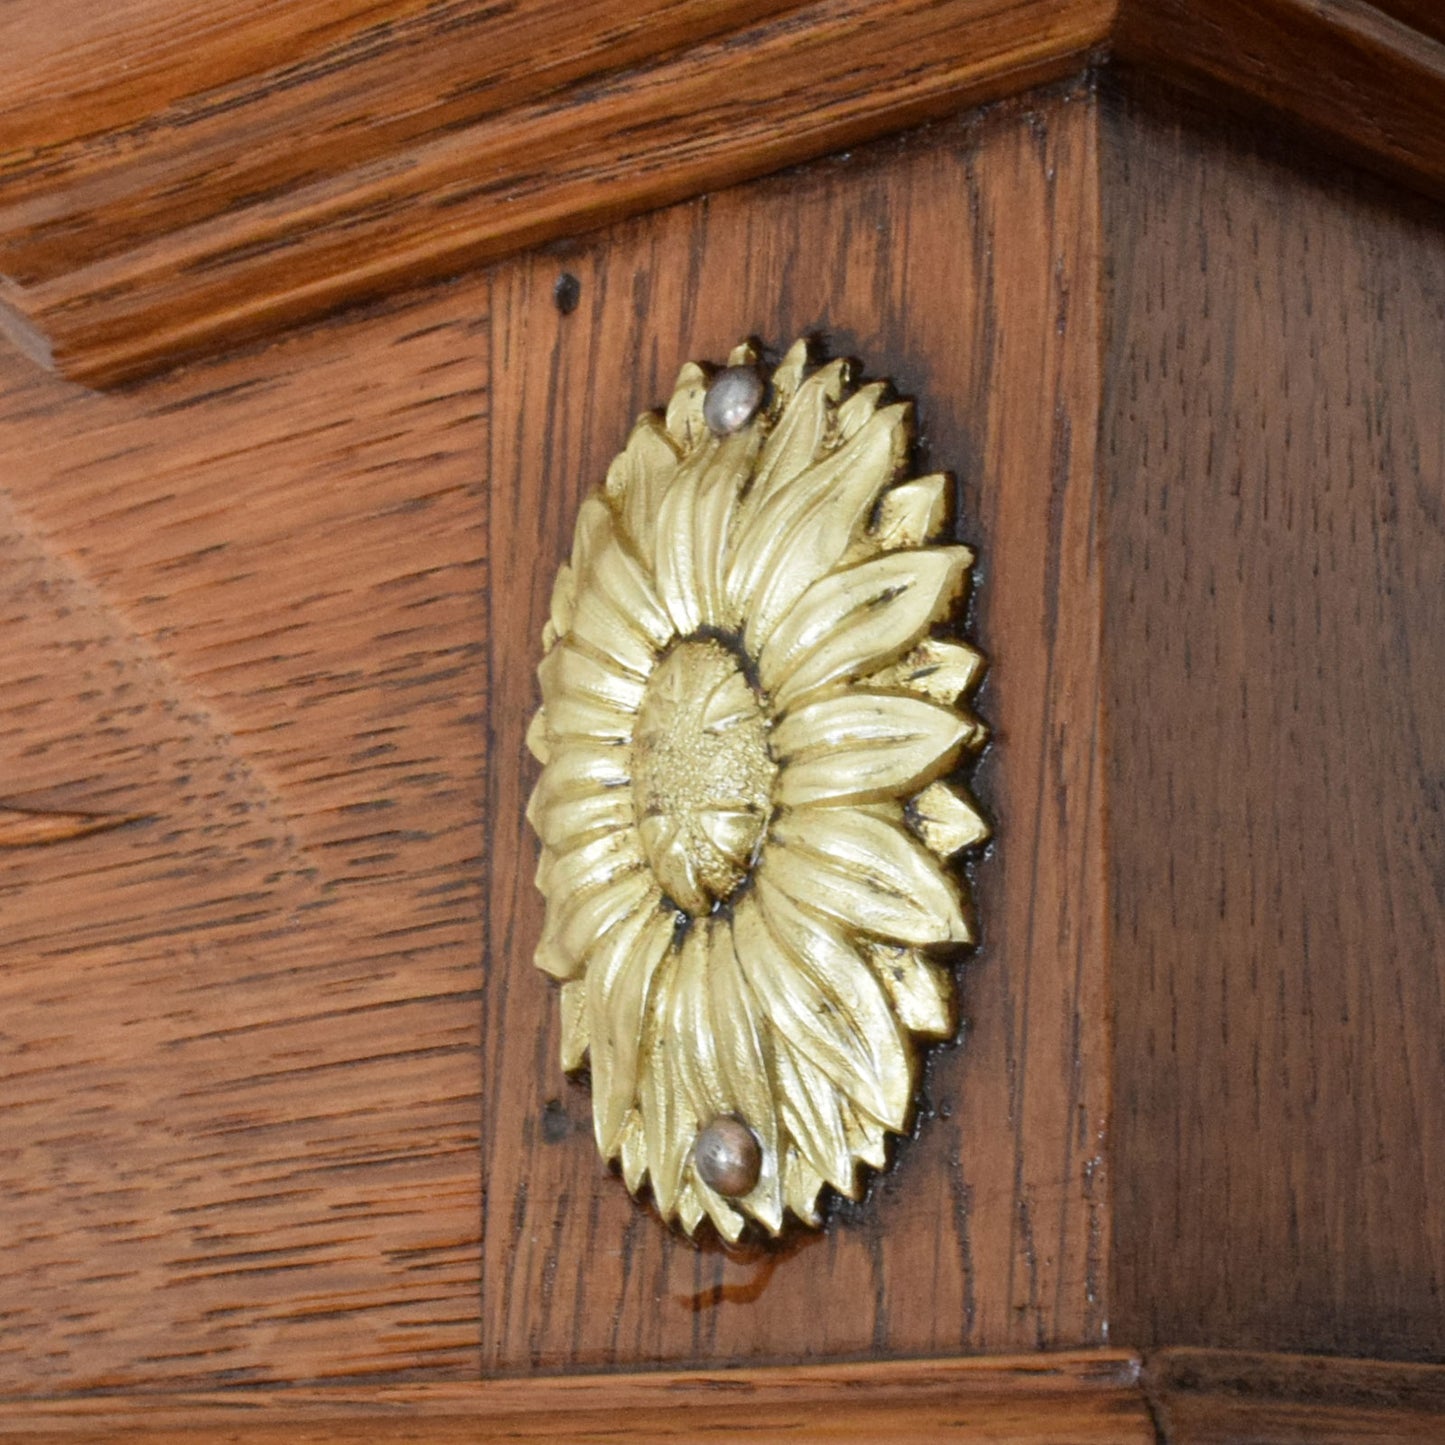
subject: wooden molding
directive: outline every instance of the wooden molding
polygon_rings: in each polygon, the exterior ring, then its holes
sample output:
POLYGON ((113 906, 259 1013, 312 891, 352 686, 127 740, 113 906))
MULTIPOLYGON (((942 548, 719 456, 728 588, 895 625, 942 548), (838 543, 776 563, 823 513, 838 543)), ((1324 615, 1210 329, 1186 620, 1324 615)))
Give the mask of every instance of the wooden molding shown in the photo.
MULTIPOLYGON (((488 24, 465 25, 477 5, 395 3, 367 11, 417 13, 321 44, 308 60, 279 64, 237 81, 228 46, 225 84, 213 86, 202 44, 188 94, 153 116, 134 104, 131 64, 171 77, 170 60, 145 49, 153 37, 115 36, 112 65, 121 93, 109 109, 87 89, 74 135, 29 134, 22 119, 0 129, 0 274, 9 336, 36 359, 93 386, 119 382, 415 282, 425 281, 629 214, 769 171, 1077 70, 1108 34, 1114 0, 820 0, 802 7, 759 3, 735 7, 630 0, 625 42, 609 43, 618 6, 541 0, 522 6, 496 42, 488 24), (741 17, 742 26, 679 47, 689 10, 741 17), (429 57, 453 50, 460 34, 466 53, 439 85, 429 57), (113 109, 117 123, 86 132, 113 109)), ((20 94, 47 96, 49 117, 71 104, 66 83, 93 85, 57 34, 57 52, 18 83, 20 94)), ((130 0, 129 11, 158 12, 157 0, 130 0)))
POLYGON ((427 1439, 439 1445, 494 1438, 580 1442, 693 1440, 715 1433, 744 1445, 787 1438, 897 1445, 929 1445, 938 1440, 1129 1445, 1324 1445, 1355 1440, 1432 1441, 1445 1437, 1445 1366, 1184 1348, 1159 1351, 1142 1366, 1137 1355, 1122 1350, 702 1372, 498 1379, 473 1384, 311 1389, 266 1389, 184 1395, 85 1396, 0 1400, 0 1438, 76 1445, 115 1438, 262 1445, 317 1439, 357 1442, 427 1439))
POLYGON ((743 1444, 788 1438, 927 1445, 940 1439, 1039 1442, 1062 1439, 1111 1445, 1149 1445, 1155 1438, 1138 1380, 1139 1361, 1125 1351, 1066 1354, 622 1376, 575 1376, 374 1390, 267 1391, 191 1396, 85 1397, 0 1403, 0 1438, 40 1437, 52 1442, 100 1441, 138 1430, 147 1441, 236 1442, 259 1445, 322 1437, 339 1443, 426 1439, 438 1445, 482 1439, 600 1441, 623 1437, 636 1442, 722 1438, 743 1444))
POLYGON ((1336 1441, 1437 1441, 1445 1437, 1445 1367, 1325 1357, 1179 1348, 1162 1351, 1150 1357, 1143 1381, 1163 1438, 1172 1445, 1323 1445, 1336 1441))
POLYGON ((1417 14, 1434 0, 1389 0, 1377 6, 1360 0, 1125 0, 1113 40, 1119 59, 1166 75, 1190 88, 1282 114, 1358 162, 1437 196, 1445 190, 1445 10, 1427 18, 1417 14))
POLYGON ((1126 59, 1207 87, 1269 103, 1428 191, 1445 192, 1445 47, 1426 1, 1297 0, 981 0, 753 0, 723 8, 704 0, 529 0, 499 14, 470 0, 279 0, 243 7, 128 0, 57 20, 28 0, 0 19, 0 41, 11 58, 0 127, 0 330, 36 360, 88 385, 114 384, 255 339, 330 311, 810 158, 1082 69, 1114 45, 1126 59))

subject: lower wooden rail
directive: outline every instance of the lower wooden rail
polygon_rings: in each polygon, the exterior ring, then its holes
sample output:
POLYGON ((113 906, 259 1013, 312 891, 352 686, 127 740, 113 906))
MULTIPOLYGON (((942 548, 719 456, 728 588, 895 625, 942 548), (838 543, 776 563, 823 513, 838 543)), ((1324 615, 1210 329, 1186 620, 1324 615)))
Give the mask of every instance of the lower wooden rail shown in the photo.
POLYGON ((469 1385, 252 1389, 181 1396, 151 1393, 16 1399, 0 1402, 0 1435, 39 1445, 72 1445, 103 1440, 293 1445, 322 1441, 345 1442, 544 1440, 584 1442, 689 1440, 856 1442, 877 1445, 969 1441, 1134 1445, 1298 1445, 1313 1442, 1445 1440, 1445 1366, 1183 1348, 1155 1352, 1146 1361, 1123 1349, 925 1361, 898 1361, 690 1372, 500 1379, 469 1385))
POLYGON ((309 1390, 299 1388, 184 1396, 150 1394, 13 1401, 0 1408, 0 1435, 47 1442, 140 1441, 242 1442, 246 1445, 292 1445, 315 1441, 345 1442, 539 1440, 633 1442, 718 1439, 748 1445, 762 1441, 933 1442, 941 1440, 1152 1442, 1156 1439, 1139 1381, 1139 1358, 1125 1351, 1107 1351, 914 1362, 908 1361, 696 1372, 492 1380, 475 1385, 309 1390))

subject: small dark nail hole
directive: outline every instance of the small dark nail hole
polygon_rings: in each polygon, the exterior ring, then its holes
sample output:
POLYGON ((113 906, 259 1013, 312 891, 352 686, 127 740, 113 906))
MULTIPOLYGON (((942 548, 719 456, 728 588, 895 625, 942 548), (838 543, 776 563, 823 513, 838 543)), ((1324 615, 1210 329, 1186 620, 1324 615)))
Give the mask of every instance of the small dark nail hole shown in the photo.
POLYGON ((580 299, 581 284, 577 277, 569 272, 562 272, 554 285, 554 302, 559 312, 563 315, 569 314, 576 309, 580 299))
POLYGON ((572 1125, 564 1105, 557 1099, 551 1099, 545 1103, 542 1116, 542 1130, 544 1138, 548 1143, 557 1143, 564 1139, 571 1133, 572 1125))

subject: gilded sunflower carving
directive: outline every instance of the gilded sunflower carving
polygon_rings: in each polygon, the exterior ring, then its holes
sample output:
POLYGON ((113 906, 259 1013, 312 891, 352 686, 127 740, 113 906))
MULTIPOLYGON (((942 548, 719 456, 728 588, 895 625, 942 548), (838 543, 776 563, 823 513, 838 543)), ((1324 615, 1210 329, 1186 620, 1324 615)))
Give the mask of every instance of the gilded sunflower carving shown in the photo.
POLYGON ((907 1128, 918 1070, 917 1040, 947 1037, 954 1028, 949 951, 973 939, 966 899, 946 859, 985 839, 987 828, 955 773, 986 733, 962 705, 983 669, 977 651, 936 631, 960 606, 973 558, 968 548, 940 541, 952 486, 943 474, 909 478, 912 412, 880 383, 853 387, 846 362, 814 367, 799 341, 764 385, 753 350, 740 346, 715 378, 695 363, 684 366, 664 416, 643 415, 601 487, 581 505, 571 558, 557 575, 540 669, 542 702, 528 739, 543 768, 527 812, 543 843, 537 880, 548 904, 536 964, 561 982, 564 1069, 590 1068, 596 1144, 635 1194, 646 1184, 661 1214, 692 1233, 706 1216, 731 1241, 753 1220, 775 1234, 790 1214, 816 1226, 824 1185, 856 1198, 862 1165, 884 1167, 886 1134, 907 1128))

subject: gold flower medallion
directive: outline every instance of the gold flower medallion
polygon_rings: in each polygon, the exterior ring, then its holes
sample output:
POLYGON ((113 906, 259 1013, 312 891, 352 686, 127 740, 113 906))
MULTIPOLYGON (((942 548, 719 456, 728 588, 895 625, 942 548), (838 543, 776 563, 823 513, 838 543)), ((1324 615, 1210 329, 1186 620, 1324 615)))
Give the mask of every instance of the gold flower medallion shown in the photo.
POLYGON ((987 734, 959 702, 978 683, 983 659, 971 646, 932 635, 960 604, 973 558, 968 548, 940 543, 951 485, 944 474, 906 480, 912 410, 878 383, 855 388, 843 361, 812 369, 799 341, 762 387, 754 350, 739 346, 716 379, 692 362, 683 367, 665 416, 643 415, 600 489, 581 505, 571 559, 558 570, 539 672, 543 702, 527 738, 543 767, 527 813, 543 842, 537 880, 548 906, 536 964, 562 982, 563 1068, 590 1066, 596 1144, 636 1194, 646 1182, 660 1214, 692 1233, 705 1215, 732 1242, 751 1219, 777 1234, 787 1213, 816 1226, 823 1185, 857 1198, 860 1164, 884 1168, 886 1134, 907 1129, 919 1062, 914 1038, 946 1038, 954 1029, 951 974, 936 955, 973 939, 959 883, 942 861, 987 837, 986 825, 953 774, 987 734))

